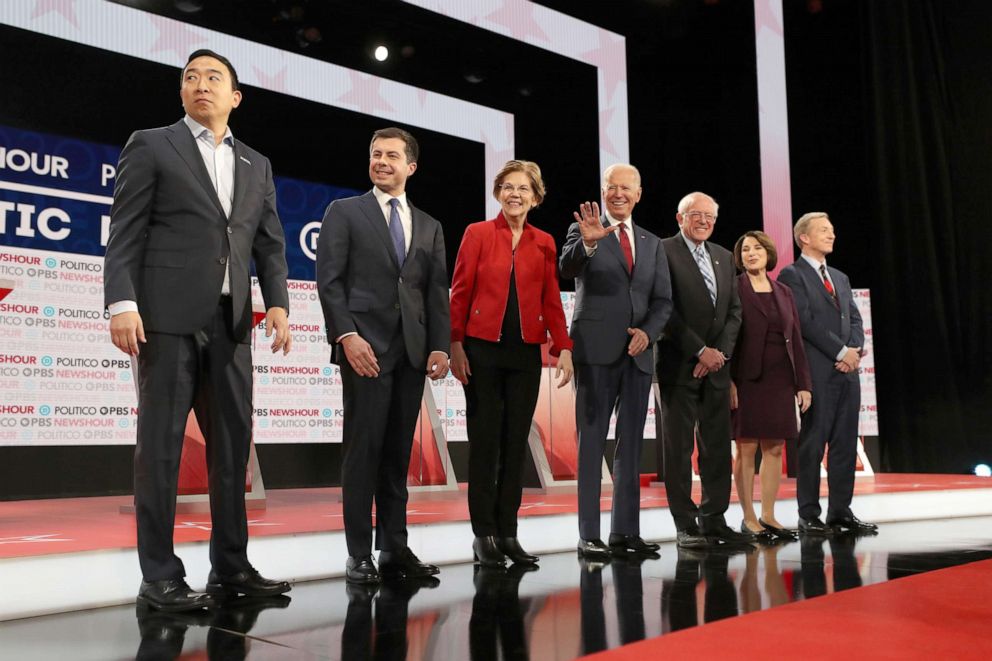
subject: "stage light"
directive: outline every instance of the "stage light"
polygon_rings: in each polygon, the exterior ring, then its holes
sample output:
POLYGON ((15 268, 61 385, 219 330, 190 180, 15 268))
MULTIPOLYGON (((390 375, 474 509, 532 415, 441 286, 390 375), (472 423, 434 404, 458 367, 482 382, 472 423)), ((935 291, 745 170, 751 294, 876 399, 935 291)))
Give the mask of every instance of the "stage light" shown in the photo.
POLYGON ((987 464, 977 464, 974 469, 974 475, 981 477, 992 477, 992 468, 987 464))
POLYGON ((386 60, 389 56, 389 52, 387 46, 380 45, 375 48, 374 52, 374 56, 376 60, 382 62, 386 60))

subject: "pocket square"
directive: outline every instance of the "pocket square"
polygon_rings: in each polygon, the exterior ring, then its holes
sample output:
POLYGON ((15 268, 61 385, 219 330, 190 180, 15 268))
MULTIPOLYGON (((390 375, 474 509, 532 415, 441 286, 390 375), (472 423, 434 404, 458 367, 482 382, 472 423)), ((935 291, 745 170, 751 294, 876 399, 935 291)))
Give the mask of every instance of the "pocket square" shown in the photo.
POLYGON ((240 160, 244 161, 246 164, 251 165, 251 161, 246 158, 243 156, 239 156, 240 160))

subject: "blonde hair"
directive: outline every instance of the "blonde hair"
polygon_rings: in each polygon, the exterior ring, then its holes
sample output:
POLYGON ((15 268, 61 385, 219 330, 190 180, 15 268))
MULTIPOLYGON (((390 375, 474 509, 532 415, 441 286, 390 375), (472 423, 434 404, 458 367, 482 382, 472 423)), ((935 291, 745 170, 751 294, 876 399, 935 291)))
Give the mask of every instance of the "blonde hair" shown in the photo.
POLYGON ((829 222, 829 217, 827 213, 823 212, 809 212, 800 217, 795 224, 793 232, 796 245, 801 249, 804 247, 800 239, 801 234, 808 234, 810 224, 814 220, 820 218, 826 218, 829 222))
POLYGON ((493 196, 499 200, 499 191, 504 179, 510 174, 514 172, 521 172, 528 176, 531 181, 535 203, 535 207, 539 205, 545 197, 546 191, 542 177, 540 168, 535 162, 522 160, 509 160, 501 169, 497 174, 494 180, 493 191, 493 196))

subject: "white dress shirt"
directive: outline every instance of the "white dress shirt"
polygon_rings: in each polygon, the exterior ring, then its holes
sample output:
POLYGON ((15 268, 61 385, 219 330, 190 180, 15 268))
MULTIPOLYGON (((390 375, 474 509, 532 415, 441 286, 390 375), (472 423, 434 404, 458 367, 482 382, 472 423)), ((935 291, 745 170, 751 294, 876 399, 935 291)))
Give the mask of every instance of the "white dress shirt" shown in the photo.
MULTIPOLYGON (((408 255, 412 237, 412 215, 405 192, 395 197, 400 201, 397 207, 404 233, 405 248, 408 255)), ((383 214, 388 227, 391 209, 389 202, 394 197, 376 187, 373 187, 373 193, 383 214)))
MULTIPOLYGON (((214 133, 186 115, 183 120, 193 136, 207 171, 225 214, 229 219, 233 203, 235 171, 235 165, 233 145, 235 140, 229 126, 220 145, 216 145, 214 133)), ((138 310, 137 302, 124 300, 110 304, 108 310, 111 315, 138 310)), ((229 261, 222 286, 221 295, 230 295, 230 261, 229 261)))
MULTIPOLYGON (((620 240, 618 232, 623 231, 626 233, 630 242, 632 258, 636 264, 636 250, 633 229, 633 222, 632 215, 628 217, 625 221, 619 221, 612 217, 607 211, 603 213, 611 226, 617 226, 622 223, 626 223, 623 230, 618 229, 614 234, 614 240, 619 241, 620 240)), ((583 243, 587 256, 591 256, 596 252, 597 246, 590 247, 583 243)))

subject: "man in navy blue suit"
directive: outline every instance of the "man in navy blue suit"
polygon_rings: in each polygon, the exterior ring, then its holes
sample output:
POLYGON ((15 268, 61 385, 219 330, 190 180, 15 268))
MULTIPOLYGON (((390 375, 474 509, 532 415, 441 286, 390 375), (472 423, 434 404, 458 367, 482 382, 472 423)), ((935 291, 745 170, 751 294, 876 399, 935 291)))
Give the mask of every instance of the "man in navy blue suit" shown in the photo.
POLYGON ((862 320, 856 306, 848 277, 840 271, 826 265, 826 256, 832 253, 835 238, 834 229, 826 213, 812 212, 802 216, 794 226, 794 238, 802 253, 798 260, 781 271, 777 279, 792 289, 799 315, 813 386, 811 407, 803 416, 800 434, 798 465, 797 493, 800 532, 813 535, 829 535, 837 531, 874 532, 878 526, 859 520, 850 509, 853 493, 860 400, 859 368, 864 340, 862 320), (828 468, 829 499, 825 524, 820 518, 820 468, 826 444, 830 446, 828 468))
POLYGON ((584 203, 570 228, 560 258, 560 276, 575 279, 576 301, 570 334, 575 343, 576 409, 579 463, 578 480, 580 542, 577 549, 581 555, 591 557, 630 553, 653 554, 659 547, 640 538, 639 514, 640 496, 639 471, 646 415, 653 373, 652 347, 667 323, 673 307, 667 256, 658 237, 633 222, 632 213, 642 194, 640 174, 634 166, 615 163, 603 172, 602 192, 605 208, 601 217, 597 203, 584 203), (617 410, 616 445, 613 467, 614 486, 611 532, 606 546, 600 538, 600 493, 602 460, 611 414, 617 410))

